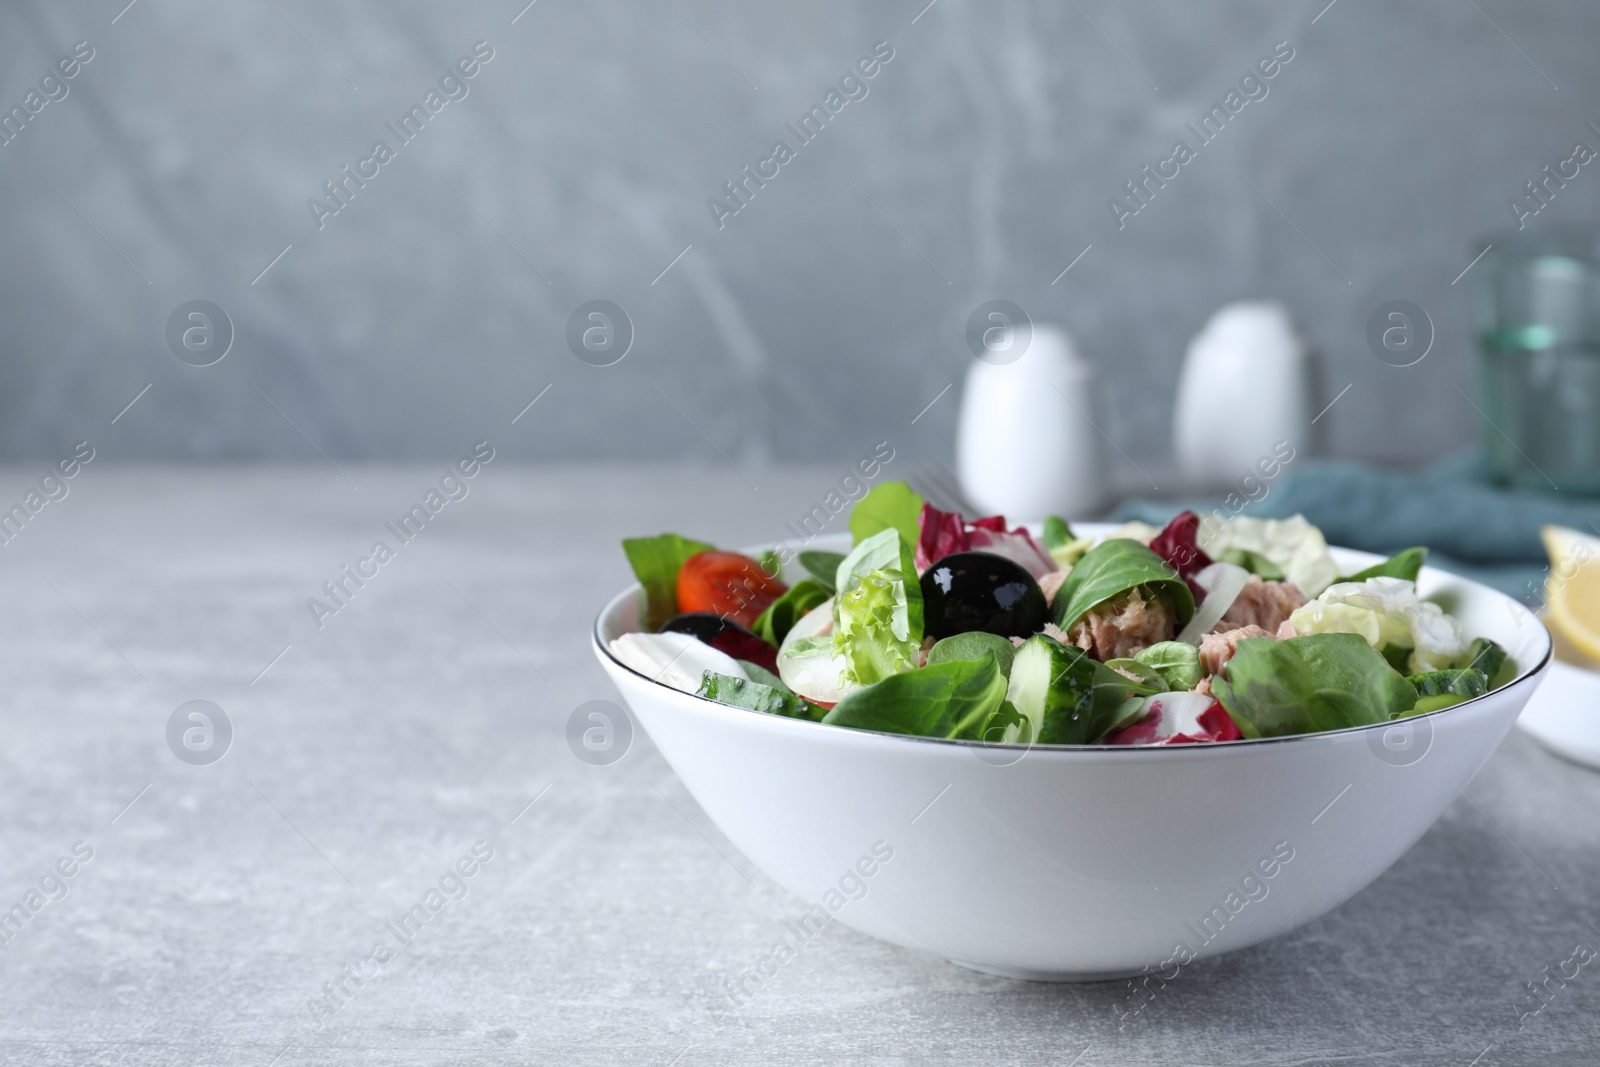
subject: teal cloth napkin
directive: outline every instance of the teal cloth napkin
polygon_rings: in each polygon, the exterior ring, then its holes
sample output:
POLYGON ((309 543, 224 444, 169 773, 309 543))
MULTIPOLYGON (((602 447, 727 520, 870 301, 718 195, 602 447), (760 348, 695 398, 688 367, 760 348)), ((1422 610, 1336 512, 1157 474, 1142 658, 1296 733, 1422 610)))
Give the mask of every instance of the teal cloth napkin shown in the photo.
MULTIPOLYGON (((1503 488, 1485 481, 1479 456, 1457 456, 1416 471, 1387 471, 1347 461, 1314 461, 1284 473, 1238 513, 1260 518, 1284 518, 1300 513, 1323 531, 1329 543, 1388 554, 1416 544, 1430 547, 1429 563, 1451 569, 1531 602, 1537 598, 1547 560, 1539 536, 1540 527, 1552 523, 1600 535, 1600 500, 1561 495, 1549 491, 1503 488)), ((1218 508, 1225 517, 1234 510, 1215 498, 1182 502, 1129 500, 1118 509, 1117 517, 1160 524, 1187 507, 1203 513, 1218 508)))

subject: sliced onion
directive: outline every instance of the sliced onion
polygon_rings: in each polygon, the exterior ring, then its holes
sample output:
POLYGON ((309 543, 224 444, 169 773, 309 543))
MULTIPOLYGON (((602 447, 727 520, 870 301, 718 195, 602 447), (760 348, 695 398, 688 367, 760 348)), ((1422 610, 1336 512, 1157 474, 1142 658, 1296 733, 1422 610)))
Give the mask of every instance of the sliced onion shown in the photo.
POLYGON ((1175 640, 1198 646, 1203 638, 1226 614, 1247 584, 1250 573, 1242 567, 1225 563, 1214 563, 1191 576, 1195 583, 1205 589, 1207 594, 1198 606, 1193 617, 1175 640))
POLYGON ((807 656, 781 655, 778 660, 779 674, 783 682, 798 695, 816 703, 831 706, 861 687, 853 684, 841 684, 848 662, 844 656, 824 651, 807 656))
POLYGON ((812 609, 795 622, 782 643, 779 654, 781 658, 784 649, 794 642, 804 638, 827 635, 832 632, 834 599, 831 597, 812 609))
POLYGON ((860 686, 840 684, 848 663, 844 656, 820 651, 805 655, 797 655, 793 646, 802 639, 828 636, 833 630, 833 599, 831 598, 813 609, 795 623, 785 638, 777 656, 778 675, 799 696, 817 703, 831 706, 860 686))
POLYGON ((1169 692, 1153 695, 1145 700, 1138 720, 1132 725, 1112 733, 1104 743, 1122 745, 1148 745, 1235 740, 1240 736, 1226 712, 1213 697, 1195 692, 1169 692))

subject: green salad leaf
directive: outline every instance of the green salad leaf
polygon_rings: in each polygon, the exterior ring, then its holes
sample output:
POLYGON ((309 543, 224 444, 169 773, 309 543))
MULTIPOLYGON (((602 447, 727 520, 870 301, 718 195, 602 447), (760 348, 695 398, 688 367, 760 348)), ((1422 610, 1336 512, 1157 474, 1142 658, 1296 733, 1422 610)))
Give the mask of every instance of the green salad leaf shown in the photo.
MULTIPOLYGON (((895 570, 912 578, 915 583, 917 577, 911 545, 893 529, 884 529, 861 541, 839 562, 835 575, 834 585, 836 593, 846 593, 865 575, 882 570, 895 570)), ((918 598, 920 604, 920 583, 918 583, 918 598)))
POLYGON ((835 585, 833 650, 847 660, 846 680, 868 686, 894 673, 912 669, 924 635, 924 606, 911 548, 895 528, 884 528, 861 542, 839 563, 835 585))
POLYGON ((804 615, 828 599, 832 591, 816 579, 806 578, 796 583, 774 602, 755 621, 751 629, 756 635, 776 647, 781 645, 784 638, 795 623, 804 615))
POLYGON ((1134 683, 1152 694, 1162 692, 1175 691, 1159 671, 1136 658, 1114 658, 1104 661, 1105 665, 1126 677, 1130 675, 1138 681, 1134 683))
POLYGON ((750 680, 767 686, 784 693, 792 694, 792 690, 780 677, 761 666, 752 662, 740 659, 736 660, 745 671, 750 680))
POLYGON ((1097 606, 1141 585, 1169 596, 1176 609, 1180 626, 1188 622, 1195 610, 1193 593, 1172 567, 1145 545, 1127 538, 1117 538, 1105 541, 1086 552, 1069 573, 1054 598, 1054 622, 1064 631, 1097 606))
POLYGON ((1255 738, 1318 732, 1389 721, 1410 711, 1418 702, 1417 688, 1394 668, 1358 634, 1322 633, 1279 641, 1267 637, 1242 639, 1223 676, 1213 678, 1213 692, 1246 737, 1255 738))
POLYGON ((678 575, 685 561, 699 552, 714 550, 712 545, 684 538, 674 533, 665 533, 655 537, 624 539, 622 545, 629 562, 645 593, 646 605, 643 625, 647 631, 654 632, 667 620, 678 614, 676 588, 678 575))
POLYGON ((769 714, 819 721, 823 718, 824 710, 801 699, 791 692, 757 682, 706 671, 703 676, 698 695, 723 704, 769 714))
POLYGON ((845 558, 843 554, 824 551, 804 551, 797 554, 797 561, 814 579, 826 587, 830 595, 835 591, 835 585, 838 568, 845 558))
POLYGON ((989 716, 980 726, 972 739, 991 744, 1025 743, 1030 731, 1029 720, 1008 700, 1004 700, 998 709, 989 716))
POLYGON ((1003 675, 1009 676, 1016 649, 1009 639, 998 635, 980 631, 957 634, 937 641, 929 651, 927 659, 928 664, 957 660, 980 659, 985 652, 994 655, 1003 675))
POLYGON ((1048 551, 1065 546, 1076 538, 1069 524, 1057 516, 1049 516, 1044 521, 1041 533, 1041 538, 1044 546, 1048 551))
POLYGON ((1338 582, 1361 582, 1374 577, 1390 577, 1404 579, 1414 583, 1425 561, 1428 551, 1426 547, 1415 546, 1397 553, 1381 563, 1376 564, 1348 577, 1339 578, 1338 582))
POLYGON ((1167 691, 1184 691, 1194 689, 1206 675, 1200 663, 1198 648, 1185 642, 1166 641, 1153 644, 1136 653, 1133 658, 1138 662, 1154 669, 1165 681, 1167 691))
POLYGON ((849 525, 856 546, 884 529, 895 529, 910 546, 918 543, 920 532, 919 521, 924 499, 902 481, 886 481, 873 488, 852 509, 849 525))
POLYGON ((1223 551, 1215 558, 1216 562, 1228 563, 1240 567, 1266 581, 1280 581, 1285 577, 1282 568, 1264 555, 1249 549, 1234 547, 1223 551))
POLYGON ((870 685, 899 672, 914 670, 923 637, 922 604, 919 585, 914 578, 907 581, 899 570, 885 569, 871 572, 853 584, 851 588, 837 597, 833 649, 846 659, 846 680, 862 685, 870 685))
POLYGON ((857 729, 931 737, 976 739, 1000 708, 1006 696, 1006 682, 993 655, 985 654, 981 659, 948 661, 893 675, 863 689, 852 692, 834 706, 822 719, 824 723, 857 729))

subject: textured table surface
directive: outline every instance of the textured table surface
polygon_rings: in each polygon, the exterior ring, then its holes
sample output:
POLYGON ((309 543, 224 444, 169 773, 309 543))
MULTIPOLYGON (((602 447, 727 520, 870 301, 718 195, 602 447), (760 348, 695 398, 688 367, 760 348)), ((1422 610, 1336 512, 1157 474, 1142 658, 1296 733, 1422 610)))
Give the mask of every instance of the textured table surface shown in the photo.
MULTIPOLYGON (((708 822, 643 735, 619 763, 589 767, 568 750, 564 726, 579 703, 617 696, 589 654, 587 631, 597 606, 628 579, 618 537, 673 529, 731 545, 777 538, 844 470, 623 469, 535 470, 491 463, 407 545, 385 529, 437 484, 446 467, 122 468, 96 461, 1 548, 4 709, 0 909, 20 907, 0 946, 0 1060, 28 1064, 369 1064, 1048 1063, 1501 1065, 1600 1061, 1600 962, 1538 1002, 1527 990, 1600 935, 1600 777, 1551 757, 1516 731, 1436 827, 1373 886, 1324 918, 1273 942, 1193 966, 1135 1016, 1128 983, 1057 986, 998 980, 831 926, 732 1016, 724 984, 764 957, 802 905, 748 865, 708 822), (225 757, 205 766, 179 761, 166 733, 175 708, 195 698, 216 702, 233 730, 225 757), (397 550, 319 629, 305 603, 382 538, 397 550), (438 892, 402 945, 391 924, 438 892)), ((41 471, 0 472, 0 501, 20 500, 41 471)))

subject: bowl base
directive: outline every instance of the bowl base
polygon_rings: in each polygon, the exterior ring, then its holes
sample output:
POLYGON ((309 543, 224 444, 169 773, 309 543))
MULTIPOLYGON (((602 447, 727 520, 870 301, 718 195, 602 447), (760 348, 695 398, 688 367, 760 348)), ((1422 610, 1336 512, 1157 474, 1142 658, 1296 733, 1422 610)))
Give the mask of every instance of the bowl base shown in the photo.
POLYGON ((1022 969, 951 959, 950 962, 962 967, 982 973, 1010 979, 1039 982, 1060 983, 1084 983, 1110 981, 1132 978, 1149 973, 1147 969, 1136 969, 1095 972, 1063 972, 1022 969))

